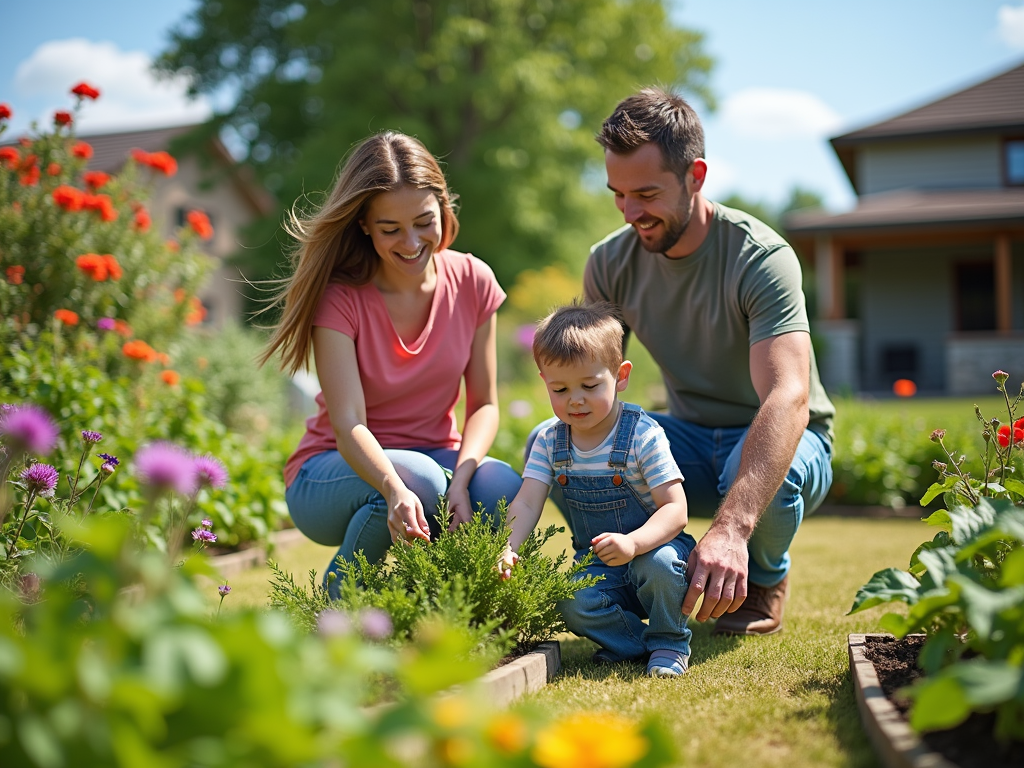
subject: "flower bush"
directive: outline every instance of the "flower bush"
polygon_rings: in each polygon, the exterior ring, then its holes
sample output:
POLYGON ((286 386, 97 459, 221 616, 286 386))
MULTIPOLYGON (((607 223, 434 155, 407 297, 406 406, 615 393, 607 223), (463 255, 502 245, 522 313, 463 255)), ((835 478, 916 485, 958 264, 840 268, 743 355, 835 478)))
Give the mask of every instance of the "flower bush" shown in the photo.
POLYGON ((986 452, 980 458, 982 473, 975 477, 966 467, 967 457, 946 447, 946 429, 933 430, 929 439, 942 450, 945 460, 935 462, 939 477, 922 499, 922 505, 941 496, 945 507, 928 516, 926 523, 939 529, 931 541, 923 543, 912 555, 908 571, 890 568, 877 573, 859 590, 850 613, 887 603, 904 602, 910 606, 905 616, 893 613, 881 617, 882 626, 900 639, 913 631, 927 634, 918 662, 927 676, 906 691, 913 703, 909 722, 919 730, 939 730, 959 725, 973 712, 995 712, 995 736, 1003 740, 1024 740, 1024 510, 1024 483, 1021 478, 1024 421, 1015 417, 1024 389, 1012 399, 1006 388, 1006 374, 999 370, 993 375, 1008 412, 1005 425, 999 418, 987 419, 976 406, 986 452))
MULTIPOLYGON (((207 396, 196 369, 178 370, 180 350, 187 344, 191 324, 201 321, 201 307, 194 292, 211 271, 212 260, 200 250, 200 239, 213 235, 208 219, 199 212, 167 242, 152 227, 147 205, 149 183, 157 175, 176 173, 177 163, 169 154, 135 151, 117 175, 85 170, 93 149, 74 135, 75 110, 68 120, 55 118, 53 129, 37 131, 0 154, 0 276, 0 384, 0 402, 39 405, 73 430, 88 428, 108 434, 111 454, 130 459, 143 444, 164 440, 181 444, 194 453, 222 456, 234 481, 217 499, 205 490, 197 498, 198 511, 215 521, 225 547, 263 538, 286 519, 281 472, 286 448, 279 438, 266 439, 255 429, 242 434, 224 423, 220 409, 207 396)), ((137 508, 144 500, 143 488, 131 476, 101 489, 103 503, 113 508, 137 508)), ((50 461, 65 476, 78 460, 77 431, 60 440, 50 461)), ((77 106, 100 95, 90 84, 80 84, 77 106)), ((149 532, 158 543, 169 529, 157 519, 149 532)))

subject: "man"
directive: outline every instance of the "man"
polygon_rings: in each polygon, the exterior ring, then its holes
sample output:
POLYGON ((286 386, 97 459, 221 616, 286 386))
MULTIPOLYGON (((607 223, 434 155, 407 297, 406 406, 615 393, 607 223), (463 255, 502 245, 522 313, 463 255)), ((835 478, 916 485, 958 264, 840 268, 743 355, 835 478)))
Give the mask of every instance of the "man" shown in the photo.
POLYGON ((681 97, 650 87, 622 101, 604 124, 596 140, 604 147, 608 183, 627 225, 593 247, 583 281, 588 300, 607 300, 619 308, 625 326, 645 345, 661 369, 668 393, 669 414, 651 414, 664 427, 681 470, 690 510, 715 514, 712 524, 693 552, 686 568, 690 584, 681 609, 688 616, 704 595, 696 620, 717 619, 715 634, 769 634, 780 630, 788 591, 789 547, 803 517, 819 506, 831 483, 831 425, 834 409, 820 383, 811 347, 799 261, 790 246, 775 232, 748 214, 707 201, 701 191, 707 175, 702 127, 696 114, 681 97))

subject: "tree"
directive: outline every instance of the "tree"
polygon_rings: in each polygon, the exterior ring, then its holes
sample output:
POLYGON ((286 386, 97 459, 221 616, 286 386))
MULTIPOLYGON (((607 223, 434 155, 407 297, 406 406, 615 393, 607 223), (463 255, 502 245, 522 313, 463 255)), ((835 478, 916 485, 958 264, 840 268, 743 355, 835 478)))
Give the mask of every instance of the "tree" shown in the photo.
MULTIPOLYGON (((157 64, 161 71, 188 74, 193 94, 231 90, 238 95, 232 108, 212 120, 207 130, 233 134, 246 158, 285 208, 302 195, 305 203, 316 204, 330 185, 341 157, 361 138, 381 129, 397 129, 416 136, 444 162, 451 186, 461 199, 459 248, 486 259, 506 285, 522 269, 557 262, 579 267, 591 242, 615 226, 614 207, 594 190, 604 186, 602 155, 592 137, 616 102, 643 84, 662 83, 714 106, 706 81, 712 62, 702 49, 702 34, 675 27, 668 19, 665 0, 331 0, 204 0, 172 34, 170 45, 157 64)), ((257 278, 282 271, 284 238, 277 219, 260 224, 249 236, 257 247, 244 253, 246 276, 257 278)))

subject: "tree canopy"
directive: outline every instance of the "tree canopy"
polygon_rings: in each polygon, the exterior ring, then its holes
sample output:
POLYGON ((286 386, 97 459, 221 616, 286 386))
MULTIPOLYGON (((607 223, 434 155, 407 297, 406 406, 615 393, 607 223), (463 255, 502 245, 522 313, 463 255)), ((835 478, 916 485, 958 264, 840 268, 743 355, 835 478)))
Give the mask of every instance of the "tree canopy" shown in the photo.
MULTIPOLYGON (((618 100, 645 85, 657 83, 714 106, 707 82, 712 63, 704 51, 702 34, 675 26, 668 17, 666 0, 204 0, 174 31, 157 68, 189 76, 193 94, 233 94, 233 105, 206 128, 228 134, 284 208, 301 198, 300 205, 316 205, 331 184, 341 159, 354 143, 377 130, 395 129, 417 136, 443 163, 453 191, 460 196, 461 231, 455 247, 484 258, 506 285, 521 269, 555 263, 579 266, 591 241, 622 221, 609 201, 595 193, 604 187, 603 157, 592 137, 618 100)), ((251 231, 243 269, 253 279, 283 271, 285 238, 276 219, 251 231)))

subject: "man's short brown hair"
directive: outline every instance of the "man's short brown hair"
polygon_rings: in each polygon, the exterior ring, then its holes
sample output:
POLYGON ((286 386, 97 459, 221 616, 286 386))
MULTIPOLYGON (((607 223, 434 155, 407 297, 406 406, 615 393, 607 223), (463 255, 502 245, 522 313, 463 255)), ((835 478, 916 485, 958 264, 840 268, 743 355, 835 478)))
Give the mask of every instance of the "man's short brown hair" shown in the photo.
POLYGON ((623 361, 623 328, 614 305, 607 302, 586 303, 576 300, 571 304, 557 308, 538 324, 533 343, 533 354, 537 364, 574 365, 586 364, 596 360, 607 366, 615 374, 623 361))
POLYGON ((611 115, 604 122, 595 140, 605 149, 621 155, 629 154, 646 143, 654 143, 660 147, 665 168, 674 173, 681 182, 694 160, 704 156, 704 132, 699 118, 694 110, 682 97, 657 87, 648 87, 620 102, 611 115))

